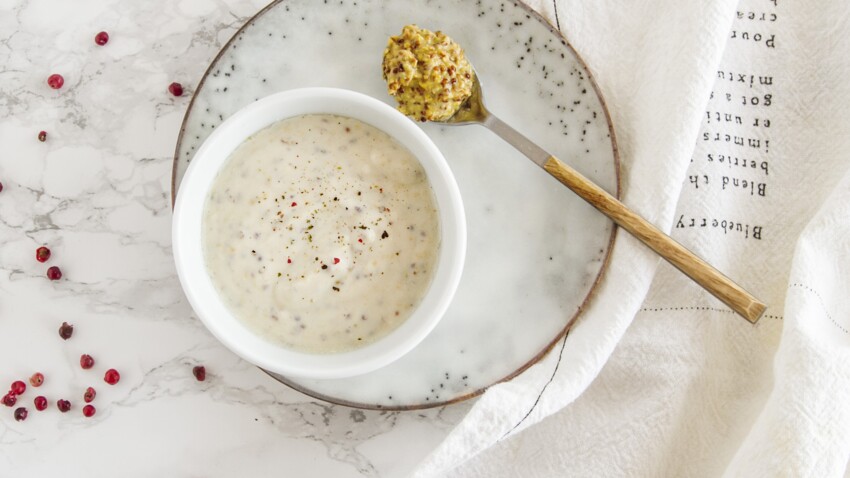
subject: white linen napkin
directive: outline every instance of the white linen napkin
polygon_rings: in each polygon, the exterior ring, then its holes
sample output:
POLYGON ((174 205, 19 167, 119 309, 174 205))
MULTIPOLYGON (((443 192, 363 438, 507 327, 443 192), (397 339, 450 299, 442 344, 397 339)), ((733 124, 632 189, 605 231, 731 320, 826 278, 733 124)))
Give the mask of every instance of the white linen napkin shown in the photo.
POLYGON ((623 201, 768 303, 769 309, 758 325, 751 326, 621 230, 601 289, 564 343, 520 377, 489 389, 439 447, 416 469, 415 476, 759 476, 843 476, 850 456, 850 167, 850 64, 849 60, 850 3, 834 1, 816 6, 778 0, 676 2, 659 0, 633 2, 557 0, 531 3, 562 30, 593 71, 611 112, 623 161, 623 201))

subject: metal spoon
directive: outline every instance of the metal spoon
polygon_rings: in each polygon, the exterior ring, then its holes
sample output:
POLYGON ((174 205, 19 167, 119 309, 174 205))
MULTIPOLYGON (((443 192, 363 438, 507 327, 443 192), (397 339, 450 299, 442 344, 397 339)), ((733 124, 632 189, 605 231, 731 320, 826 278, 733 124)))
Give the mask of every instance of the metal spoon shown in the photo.
POLYGON ((474 74, 472 94, 452 117, 439 123, 450 125, 480 124, 488 128, 510 144, 582 198, 665 259, 744 318, 754 324, 767 308, 764 304, 720 272, 627 207, 610 194, 572 168, 556 158, 489 112, 484 104, 482 90, 477 74, 474 74))

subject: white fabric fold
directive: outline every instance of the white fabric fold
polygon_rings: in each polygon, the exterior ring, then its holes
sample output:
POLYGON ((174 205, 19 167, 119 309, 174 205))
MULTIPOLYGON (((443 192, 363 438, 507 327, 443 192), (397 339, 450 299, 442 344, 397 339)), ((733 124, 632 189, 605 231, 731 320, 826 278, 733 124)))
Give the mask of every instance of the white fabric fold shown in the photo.
MULTIPOLYGON (((662 228, 669 228, 680 189, 716 70, 734 12, 734 1, 683 4, 669 0, 660 10, 641 3, 620 6, 619 2, 593 2, 558 5, 564 14, 559 15, 562 31, 568 32, 572 44, 588 63, 609 106, 622 158, 623 202, 662 228), (640 61, 649 56, 652 62, 640 61), (645 25, 654 25, 648 32, 645 25)), ((513 381, 492 387, 483 395, 462 422, 419 468, 415 476, 434 476, 494 445, 507 435, 516 433, 570 404, 598 374, 639 309, 660 259, 637 241, 620 230, 607 274, 592 302, 563 345, 513 381)))
POLYGON ((850 112, 850 35, 850 3, 833 1, 814 5, 774 0, 677 2, 660 0, 630 2, 559 0, 531 4, 559 26, 595 74, 612 116, 622 157, 623 201, 767 302, 769 309, 758 325, 750 325, 620 230, 607 274, 595 298, 567 338, 542 361, 512 381, 492 387, 474 405, 467 416, 415 471, 417 477, 446 476, 843 476, 850 456, 850 112))
POLYGON ((850 185, 849 171, 800 237, 795 253, 786 299, 782 340, 775 359, 775 385, 770 397, 747 438, 738 451, 728 470, 728 476, 843 476, 850 454, 850 332, 846 327, 850 312, 850 185))

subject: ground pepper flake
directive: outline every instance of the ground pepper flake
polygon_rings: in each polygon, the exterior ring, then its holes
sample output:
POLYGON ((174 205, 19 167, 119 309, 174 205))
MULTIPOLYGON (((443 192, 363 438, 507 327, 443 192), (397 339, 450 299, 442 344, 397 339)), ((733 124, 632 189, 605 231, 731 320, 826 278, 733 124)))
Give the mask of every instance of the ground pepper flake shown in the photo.
POLYGON ((334 259, 333 257, 333 262, 334 264, 338 264, 340 261, 340 259, 335 257, 334 259))

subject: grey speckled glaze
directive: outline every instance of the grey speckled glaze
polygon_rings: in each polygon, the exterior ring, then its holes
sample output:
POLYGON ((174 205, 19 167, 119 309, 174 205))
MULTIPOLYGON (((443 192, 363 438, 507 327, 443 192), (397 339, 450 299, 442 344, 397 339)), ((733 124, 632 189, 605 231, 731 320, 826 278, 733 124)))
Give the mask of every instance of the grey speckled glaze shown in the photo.
MULTIPOLYGON (((469 237, 466 268, 454 302, 440 325, 420 346, 392 366, 352 379, 320 381, 276 378, 308 394, 339 403, 369 408, 403 409, 433 406, 474 396, 491 385, 518 373, 534 362, 567 331, 603 273, 614 237, 613 224, 482 126, 453 127, 425 124, 421 126, 444 153, 459 183, 467 214, 469 237)), ((618 193, 618 161, 606 110, 585 67, 562 37, 526 6, 511 1, 393 0, 290 0, 271 5, 237 33, 214 62, 195 93, 175 155, 174 185, 178 185, 192 155, 214 127, 247 103, 278 91, 307 86, 341 87, 366 93, 392 104, 380 75, 381 54, 388 38, 409 23, 445 32, 461 44, 479 73, 491 111, 612 193, 618 193)))

